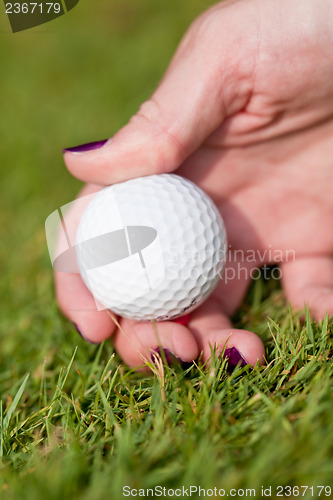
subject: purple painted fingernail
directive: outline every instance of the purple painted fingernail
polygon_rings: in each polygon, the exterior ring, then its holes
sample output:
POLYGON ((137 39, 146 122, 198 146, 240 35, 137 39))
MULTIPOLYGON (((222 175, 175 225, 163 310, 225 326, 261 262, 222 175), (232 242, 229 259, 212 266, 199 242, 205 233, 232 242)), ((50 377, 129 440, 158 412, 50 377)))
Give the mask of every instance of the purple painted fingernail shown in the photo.
POLYGON ((186 362, 170 350, 165 348, 160 349, 158 347, 154 349, 152 354, 151 355, 151 361, 155 363, 155 358, 154 353, 160 354, 161 356, 161 350, 163 351, 166 361, 169 366, 171 366, 175 364, 181 364, 181 366, 185 369, 192 365, 192 363, 190 363, 186 362))
POLYGON ((85 153, 83 152, 99 149, 103 147, 108 141, 108 139, 104 140, 98 141, 88 143, 81 145, 64 149, 63 152, 80 153, 85 153))
POLYGON ((82 338, 82 339, 91 344, 95 344, 94 345, 101 343, 99 342, 94 342, 87 339, 85 337, 80 329, 76 323, 73 323, 74 326, 76 330, 82 338))
POLYGON ((227 348, 224 353, 224 359, 225 357, 228 361, 228 368, 234 368, 238 365, 242 366, 240 367, 244 367, 249 364, 238 350, 237 348, 233 347, 229 348, 227 348))

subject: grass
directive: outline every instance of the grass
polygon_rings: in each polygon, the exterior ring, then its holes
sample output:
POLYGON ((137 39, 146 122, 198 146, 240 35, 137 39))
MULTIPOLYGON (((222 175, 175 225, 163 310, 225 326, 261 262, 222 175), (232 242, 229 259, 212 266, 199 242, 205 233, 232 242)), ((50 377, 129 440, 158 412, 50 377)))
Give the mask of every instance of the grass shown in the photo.
MULTIPOLYGON (((311 323, 308 317, 303 324, 284 309, 284 319, 278 324, 265 315, 281 315, 281 292, 257 281, 252 288, 240 315, 248 319, 257 331, 266 331, 267 367, 238 368, 230 375, 224 362, 214 358, 209 370, 199 362, 185 371, 176 366, 170 368, 161 363, 154 376, 134 372, 125 367, 115 355, 109 342, 96 346, 87 345, 83 340, 74 338, 73 328, 59 317, 59 326, 68 336, 65 344, 50 340, 43 348, 38 361, 31 356, 14 368, 10 362, 0 376, 4 395, 1 409, 0 490, 4 499, 87 498, 121 498, 123 487, 145 489, 160 486, 168 489, 195 486, 206 488, 254 490, 259 498, 262 486, 277 492, 278 486, 332 486, 333 451, 332 394, 332 364, 330 359, 332 344, 332 323, 326 319, 320 324, 311 323), (263 292, 259 305, 253 309, 252 300, 263 292)), ((305 498, 313 498, 311 490, 302 490, 305 498)), ((51 320, 48 327, 52 338, 53 325, 51 320)))
POLYGON ((59 151, 64 147, 109 136, 123 124, 155 87, 183 32, 194 17, 210 4, 205 0, 171 0, 166 4, 149 0, 116 1, 99 0, 99 4, 82 2, 68 15, 40 28, 14 35, 10 33, 5 16, 0 17, 0 60, 3 70, 0 87, 2 97, 0 127, 1 140, 0 283, 1 310, 0 319, 0 499, 89 499, 122 498, 122 487, 152 488, 158 485, 168 488, 196 485, 206 488, 256 490, 256 498, 261 496, 261 487, 272 487, 271 497, 276 497, 278 485, 297 486, 303 498, 319 497, 319 485, 332 486, 333 457, 332 390, 332 319, 316 324, 291 315, 277 282, 255 281, 242 307, 234 318, 236 326, 254 330, 265 341, 268 366, 254 369, 240 368, 229 374, 224 364, 216 359, 208 370, 199 363, 186 370, 159 364, 155 375, 138 374, 125 367, 113 352, 111 342, 93 347, 78 337, 72 325, 59 313, 54 296, 51 270, 44 235, 44 221, 53 210, 74 198, 81 184, 66 173, 59 151), (300 488, 307 485, 315 490, 300 488))

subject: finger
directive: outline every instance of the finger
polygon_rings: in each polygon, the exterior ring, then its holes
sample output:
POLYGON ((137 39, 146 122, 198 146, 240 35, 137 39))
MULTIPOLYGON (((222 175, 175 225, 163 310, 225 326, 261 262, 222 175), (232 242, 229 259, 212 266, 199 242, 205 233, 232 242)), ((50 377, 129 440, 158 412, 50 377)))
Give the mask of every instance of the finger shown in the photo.
POLYGON ((115 324, 105 310, 98 311, 93 297, 78 274, 74 274, 55 272, 55 278, 56 294, 59 306, 65 316, 69 318, 75 325, 77 329, 84 339, 93 343, 99 343, 111 336, 115 328, 115 324))
POLYGON ((303 310, 308 304, 311 314, 318 320, 323 319, 327 311, 329 315, 333 315, 333 259, 329 256, 312 256, 299 258, 295 260, 281 264, 282 281, 286 295, 292 307, 298 310, 303 310))
POLYGON ((80 275, 76 264, 75 247, 77 228, 82 212, 93 196, 100 188, 95 185, 87 185, 82 189, 77 200, 60 209, 62 218, 58 230, 58 238, 56 252, 58 259, 55 259, 53 263, 55 270, 55 283, 57 300, 62 311, 76 326, 78 330, 85 339, 91 342, 101 342, 110 336, 115 328, 114 323, 105 311, 98 311, 94 298, 86 287, 80 275), (67 270, 77 268, 75 273, 67 270))
POLYGON ((264 364, 264 359, 265 353, 264 346, 259 337, 252 332, 246 330, 236 329, 233 328, 229 319, 222 311, 221 305, 217 301, 208 299, 205 304, 191 315, 191 320, 189 323, 189 328, 196 338, 199 348, 202 353, 202 358, 205 363, 211 356, 211 349, 216 347, 217 352, 222 352, 224 348, 226 354, 236 358, 236 362, 244 360, 244 364, 249 364, 253 367, 259 361, 260 364, 264 364))
POLYGON ((168 351, 177 357, 183 362, 190 362, 197 358, 199 353, 197 344, 190 331, 184 326, 178 323, 169 321, 155 323, 149 322, 138 322, 127 319, 123 319, 120 324, 121 328, 118 329, 114 338, 114 344, 117 351, 127 365, 131 367, 137 367, 141 366, 147 361, 151 361, 152 353, 160 347, 168 351))
POLYGON ((221 124, 226 117, 232 115, 244 107, 249 98, 251 90, 250 80, 252 69, 251 58, 242 54, 243 50, 239 43, 234 44, 238 36, 232 26, 234 21, 237 29, 238 21, 229 17, 217 24, 215 12, 208 12, 197 20, 185 36, 176 53, 163 79, 151 98, 142 105, 136 115, 110 140, 65 150, 64 160, 70 172, 79 179, 100 184, 110 184, 136 177, 173 171, 221 124), (219 43, 218 58, 216 51, 216 42, 221 39, 221 29, 226 29, 223 43, 219 43))

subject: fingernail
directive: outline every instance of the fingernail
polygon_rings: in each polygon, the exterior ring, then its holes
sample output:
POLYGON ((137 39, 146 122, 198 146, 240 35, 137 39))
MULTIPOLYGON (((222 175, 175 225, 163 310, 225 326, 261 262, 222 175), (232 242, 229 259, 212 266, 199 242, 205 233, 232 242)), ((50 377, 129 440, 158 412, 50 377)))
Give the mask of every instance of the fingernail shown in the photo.
POLYGON ((99 342, 94 342, 90 340, 89 340, 86 338, 85 337, 80 329, 76 323, 73 323, 74 326, 76 330, 82 338, 82 339, 91 344, 95 345, 101 343, 99 342))
POLYGON ((238 365, 242 367, 244 367, 248 365, 249 364, 238 350, 237 348, 233 347, 229 348, 227 348, 224 353, 224 359, 225 357, 228 361, 228 368, 234 368, 238 365))
POLYGON ((166 361, 169 367, 175 364, 179 364, 185 369, 193 365, 190 363, 186 362, 170 350, 165 348, 155 348, 152 353, 151 356, 151 360, 154 364, 156 357, 155 359, 154 353, 161 355, 161 351, 163 351, 165 358, 166 361))
POLYGON ((92 142, 77 146, 63 149, 63 153, 68 152, 79 154, 84 153, 84 152, 98 149, 102 148, 108 141, 108 139, 104 140, 92 142))
POLYGON ((190 318, 190 314, 186 314, 186 315, 173 319, 172 321, 180 324, 186 326, 189 324, 190 318))

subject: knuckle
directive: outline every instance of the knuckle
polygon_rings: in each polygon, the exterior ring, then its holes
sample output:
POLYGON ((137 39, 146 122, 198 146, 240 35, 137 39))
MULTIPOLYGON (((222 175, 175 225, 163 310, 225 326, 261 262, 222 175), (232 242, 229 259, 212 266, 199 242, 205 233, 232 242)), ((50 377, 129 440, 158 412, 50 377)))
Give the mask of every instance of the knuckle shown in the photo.
POLYGON ((152 97, 143 103, 140 107, 138 112, 131 120, 142 133, 144 143, 147 143, 147 135, 151 143, 151 148, 149 155, 159 173, 165 173, 173 171, 183 161, 186 156, 185 148, 181 141, 172 128, 177 117, 173 119, 169 116, 166 108, 160 104, 157 100, 152 97))

